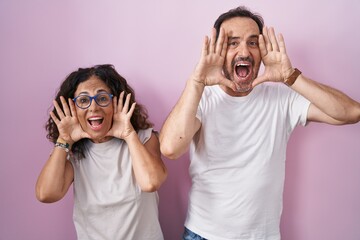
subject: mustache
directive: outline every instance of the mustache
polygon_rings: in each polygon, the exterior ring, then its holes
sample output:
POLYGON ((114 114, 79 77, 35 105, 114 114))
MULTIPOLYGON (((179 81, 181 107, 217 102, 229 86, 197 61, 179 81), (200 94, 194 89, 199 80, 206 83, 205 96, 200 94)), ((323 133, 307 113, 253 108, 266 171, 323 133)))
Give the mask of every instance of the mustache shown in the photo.
POLYGON ((232 60, 231 64, 232 68, 234 68, 237 62, 241 61, 246 62, 250 62, 253 66, 254 64, 254 59, 250 56, 246 57, 242 57, 240 56, 232 60))

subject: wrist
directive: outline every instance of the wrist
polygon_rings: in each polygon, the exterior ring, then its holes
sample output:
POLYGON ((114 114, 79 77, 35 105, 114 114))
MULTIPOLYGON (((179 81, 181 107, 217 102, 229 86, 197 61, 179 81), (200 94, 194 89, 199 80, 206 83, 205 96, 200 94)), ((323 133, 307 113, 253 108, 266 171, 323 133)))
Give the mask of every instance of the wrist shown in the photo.
POLYGON ((203 81, 200 80, 202 79, 194 76, 191 76, 189 80, 187 81, 190 83, 197 86, 205 86, 205 83, 204 85, 203 81))
POLYGON ((202 78, 192 75, 188 80, 186 86, 187 84, 187 88, 194 89, 196 89, 196 91, 200 91, 201 93, 203 91, 205 87, 205 83, 200 79, 202 78))
POLYGON ((290 87, 291 86, 293 85, 298 78, 302 72, 296 68, 294 68, 288 76, 284 80, 284 84, 285 84, 290 87))
POLYGON ((60 143, 57 145, 61 144, 65 146, 67 146, 68 149, 72 149, 71 148, 73 144, 73 143, 72 141, 68 141, 63 138, 59 136, 56 141, 56 143, 60 143))
POLYGON ((136 131, 134 131, 136 130, 132 131, 126 135, 127 136, 123 138, 125 142, 128 142, 132 140, 133 139, 138 137, 136 131))

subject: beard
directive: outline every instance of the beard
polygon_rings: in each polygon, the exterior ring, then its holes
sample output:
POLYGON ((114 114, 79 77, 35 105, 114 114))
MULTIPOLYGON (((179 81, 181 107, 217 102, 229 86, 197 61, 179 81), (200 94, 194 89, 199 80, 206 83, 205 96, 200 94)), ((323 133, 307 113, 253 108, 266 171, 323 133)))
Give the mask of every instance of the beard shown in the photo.
MULTIPOLYGON (((223 70, 224 76, 228 79, 234 82, 237 88, 236 92, 240 93, 244 93, 248 92, 252 90, 252 84, 257 75, 257 71, 252 71, 251 75, 252 74, 248 79, 240 81, 237 81, 237 78, 236 73, 231 74, 228 70, 224 64, 223 70)), ((232 72, 237 72, 235 71, 234 71, 236 64, 240 61, 247 62, 251 63, 251 67, 252 69, 255 63, 252 57, 248 57, 244 58, 242 57, 238 57, 234 59, 233 59, 231 63, 231 68, 232 72)))
POLYGON ((248 81, 244 81, 238 82, 234 81, 234 75, 231 75, 227 69, 225 68, 223 69, 224 75, 225 77, 231 81, 233 81, 235 83, 236 87, 236 92, 243 93, 250 91, 252 88, 252 83, 254 79, 253 77, 249 80, 248 81))

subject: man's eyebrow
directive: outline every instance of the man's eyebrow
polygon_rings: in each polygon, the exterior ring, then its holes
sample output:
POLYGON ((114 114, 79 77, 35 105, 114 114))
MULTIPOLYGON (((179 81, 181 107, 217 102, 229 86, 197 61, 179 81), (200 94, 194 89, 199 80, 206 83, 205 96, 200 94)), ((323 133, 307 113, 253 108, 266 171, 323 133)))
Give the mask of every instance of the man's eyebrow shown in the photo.
POLYGON ((228 40, 235 40, 240 39, 240 37, 228 37, 228 40))
POLYGON ((250 38, 259 38, 259 35, 255 34, 250 36, 248 37, 250 38))
MULTIPOLYGON (((241 38, 237 36, 236 36, 230 36, 229 35, 228 40, 237 40, 241 38)), ((259 36, 260 35, 254 34, 252 35, 251 35, 247 38, 249 39, 253 38, 257 38, 258 40, 259 36)))

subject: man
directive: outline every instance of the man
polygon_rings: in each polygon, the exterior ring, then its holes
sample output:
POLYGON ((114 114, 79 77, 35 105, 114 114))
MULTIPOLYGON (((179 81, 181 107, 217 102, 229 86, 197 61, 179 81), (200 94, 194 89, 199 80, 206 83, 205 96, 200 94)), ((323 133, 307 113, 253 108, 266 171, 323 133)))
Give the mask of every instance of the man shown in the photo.
POLYGON ((221 15, 216 22, 210 39, 205 37, 200 61, 190 77, 180 98, 165 122, 160 134, 161 151, 167 158, 176 159, 190 149, 190 174, 192 181, 187 218, 185 224, 184 239, 280 239, 279 225, 282 208, 282 199, 285 171, 286 144, 295 126, 304 125, 309 121, 321 122, 336 125, 360 122, 360 104, 339 91, 309 79, 297 69, 292 67, 290 60, 286 53, 284 40, 281 34, 277 37, 273 28, 263 27, 263 19, 242 6, 221 15), (259 68, 262 61, 265 67, 264 73, 258 77, 259 68))

